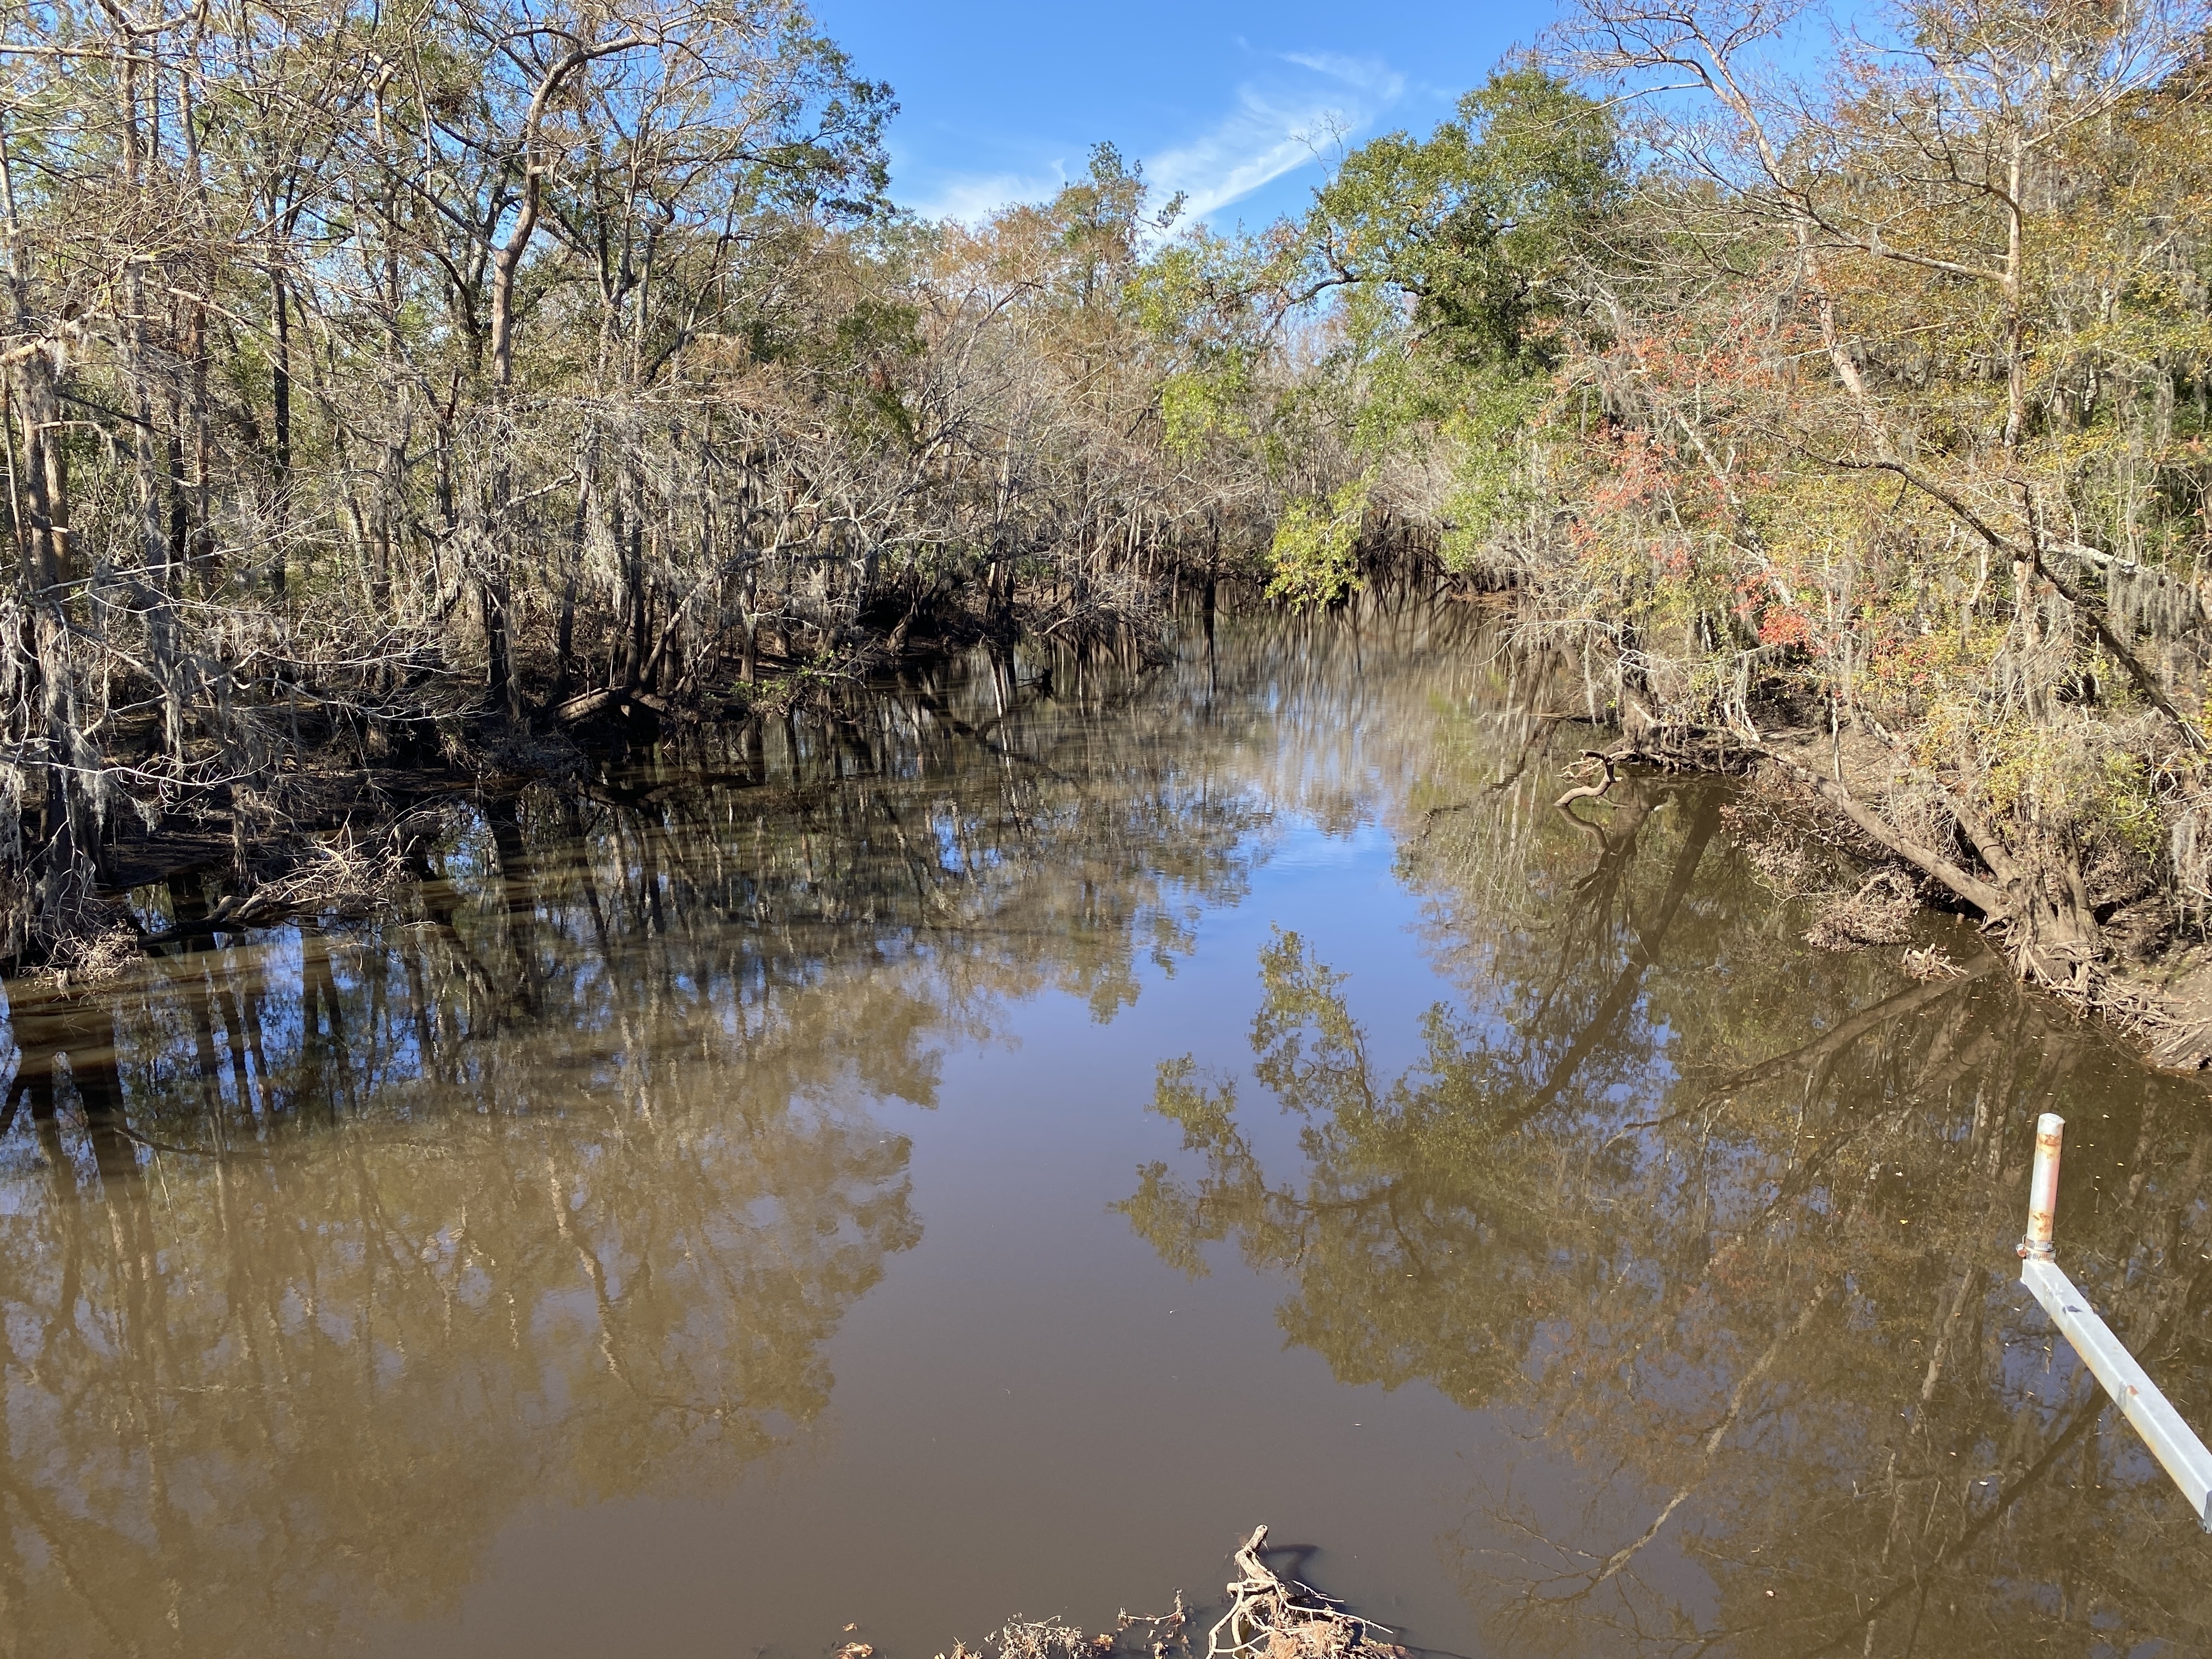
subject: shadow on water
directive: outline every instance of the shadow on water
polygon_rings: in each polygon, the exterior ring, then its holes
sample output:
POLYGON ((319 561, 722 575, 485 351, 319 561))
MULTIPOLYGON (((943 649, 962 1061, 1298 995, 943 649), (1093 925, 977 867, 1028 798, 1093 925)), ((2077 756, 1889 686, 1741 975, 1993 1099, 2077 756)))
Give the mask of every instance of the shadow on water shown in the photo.
MULTIPOLYGON (((1247 903, 1287 830, 1389 831, 1435 1000, 1364 1017, 1294 908, 1259 954, 1256 992, 1205 1010, 1221 1042, 1159 1065, 1152 1156, 1098 1174, 1140 1250, 1109 1268, 1115 1285, 1231 1275, 1341 1388, 1419 1389, 1498 1433, 1472 1486, 1406 1496, 1408 1535, 1432 1539, 1462 1620, 1412 1638, 1492 1653, 2203 1651, 2212 1647, 2212 1551, 2007 1276, 2033 1114, 2061 1102, 2072 1123, 2061 1234, 2071 1265, 2194 1420, 2212 1425, 2212 1117, 2195 1082, 2149 1075, 1939 929, 1965 972, 1917 984, 1887 952, 1820 955, 1731 844, 1725 793, 1676 780, 1630 781, 1579 829, 1550 810, 1574 690, 1494 652, 1468 613, 1372 601, 1354 626, 1213 617, 1188 659, 1150 674, 1069 656, 988 656, 897 689, 857 721, 781 723, 647 748, 574 787, 489 799, 421 854, 397 914, 245 935, 179 927, 167 952, 96 994, 10 987, 15 1063, 0 1124, 0 1652, 201 1655, 337 1651, 369 1627, 447 1618, 517 1521, 633 1499, 714 1498, 831 1420, 831 1340, 926 1235, 914 1170, 954 1050, 1018 1040, 1056 1000, 1109 1024, 1194 958, 1207 921, 1247 903)), ((987 1528, 958 1505, 1034 1503, 1016 1470, 902 1521, 987 1528)), ((156 925, 204 921, 210 893, 188 879, 137 898, 156 925)), ((1298 902, 1342 909, 1365 901, 1324 884, 1298 902)), ((780 1627, 837 1628, 829 1601, 780 1627)))

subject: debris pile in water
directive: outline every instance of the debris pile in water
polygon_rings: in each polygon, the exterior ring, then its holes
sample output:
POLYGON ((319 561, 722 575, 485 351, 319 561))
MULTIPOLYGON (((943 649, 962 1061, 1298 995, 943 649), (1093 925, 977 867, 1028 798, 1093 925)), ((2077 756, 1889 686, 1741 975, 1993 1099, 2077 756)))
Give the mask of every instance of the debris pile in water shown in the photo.
POLYGON ((1261 1556, 1268 1528, 1260 1525, 1233 1558, 1242 1577, 1226 1585, 1231 1608, 1208 1633, 1208 1659, 1250 1655, 1259 1659, 1334 1659, 1357 1653, 1401 1659, 1407 1650, 1370 1637, 1391 1634, 1387 1627, 1344 1611, 1340 1603, 1299 1581, 1285 1579, 1266 1565, 1261 1556))
MULTIPOLYGON (((1302 1583, 1277 1575, 1261 1558, 1268 1528, 1257 1527, 1233 1557, 1239 1576, 1226 1586, 1230 1607, 1207 1632, 1206 1659, 1346 1659, 1356 1654, 1378 1659, 1405 1659, 1407 1650, 1376 1637, 1390 1635, 1389 1628, 1346 1612, 1340 1602, 1302 1583)), ((1150 1618, 1122 1612, 1113 1630, 1091 1637, 1058 1620, 1011 1622, 979 1650, 959 1644, 939 1659, 1092 1659, 1141 1646, 1155 1659, 1187 1658, 1193 1652, 1186 1634, 1188 1617, 1180 1590, 1171 1613, 1150 1618), (1141 1626, 1146 1632, 1125 1650, 1121 1638, 1141 1626)))

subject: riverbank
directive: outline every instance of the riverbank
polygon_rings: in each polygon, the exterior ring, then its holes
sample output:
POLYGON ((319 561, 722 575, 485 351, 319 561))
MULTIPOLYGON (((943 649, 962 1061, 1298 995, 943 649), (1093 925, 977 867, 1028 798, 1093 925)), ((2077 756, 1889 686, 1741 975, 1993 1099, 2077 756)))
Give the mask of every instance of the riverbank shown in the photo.
MULTIPOLYGON (((693 753, 704 771, 762 778, 766 731, 778 726, 786 749, 796 749, 799 723, 850 727, 889 703, 914 703, 921 718, 943 719, 956 736, 979 738, 1007 714, 1016 648, 1053 650, 1054 621, 1024 632, 969 616, 917 637, 902 626, 885 635, 860 631, 841 655, 800 658, 759 649, 669 695, 634 684, 557 696, 525 714, 467 705, 403 719, 310 722, 280 767, 189 799, 167 814, 135 815, 118 822, 98 846, 98 884, 83 902, 40 926, 27 880, 15 882, 8 936, 20 940, 14 971, 46 973, 64 987, 112 976, 135 954, 225 927, 263 927, 301 916, 359 917, 392 898, 457 808, 476 807, 541 784, 602 799, 619 791, 611 780, 646 755, 693 753), (996 692, 994 713, 979 726, 944 708, 927 688, 931 676, 968 653, 981 653, 996 692), (172 918, 167 928, 150 932, 135 917, 132 894, 162 888, 172 918)), ((1068 674, 1158 663, 1165 653, 1157 635, 1125 626, 1087 635, 1079 628, 1056 652, 1068 674)))
MULTIPOLYGON (((1632 712, 1616 740, 1588 754, 1602 782, 1579 786, 1561 799, 1601 799, 1619 769, 1643 765, 1669 773, 1687 769, 1741 778, 1757 827, 1742 831, 1762 876, 1783 897, 1814 900, 1821 912, 1808 939, 1822 948, 1847 950, 1906 944, 1910 915, 1922 908, 1971 918, 2021 981, 2125 1035, 2154 1066, 2190 1073, 2212 1066, 2212 948, 2148 857, 2096 859, 2094 848, 2061 837, 2033 860, 2004 854, 2002 829, 1990 823, 1955 841, 1927 835, 1929 773, 1899 758, 1905 745, 1875 720, 1821 731, 1800 725, 1736 730, 1667 726, 1632 712), (1807 860, 1796 843, 1808 837, 1842 858, 1807 860), (1899 799, 1918 787, 1923 799, 1905 803, 1920 823, 1899 826, 1899 799)), ((1942 959, 1925 959, 1923 971, 1946 971, 1942 959)))
MULTIPOLYGON (((300 915, 358 916, 392 900, 451 815, 542 783, 601 800, 620 793, 611 780, 643 755, 691 756, 705 773, 763 779, 766 732, 795 754, 801 721, 831 731, 893 704, 962 739, 988 743, 1015 703, 1054 694, 1054 678, 1139 673, 1209 638, 1215 614, 1273 610, 1256 592, 1224 585, 1182 607, 1181 647, 1130 632, 1054 649, 1050 627, 994 637, 977 625, 921 638, 865 640, 841 663, 758 654, 752 683, 732 682, 680 703, 641 690, 610 688, 562 698, 525 723, 482 708, 418 724, 380 748, 418 757, 415 765, 364 765, 371 744, 293 769, 272 792, 234 791, 222 818, 131 827, 107 848, 103 904, 38 963, 61 982, 80 984, 117 972, 135 953, 225 927, 261 927, 300 915), (945 706, 929 684, 964 651, 977 657, 993 692, 972 720, 945 706), (156 885, 167 890, 170 921, 155 931, 134 920, 129 894, 156 885), (1020 682, 1016 653, 1047 665, 1020 682)), ((1355 602, 1317 614, 1358 634, 1361 617, 1453 600, 1486 619, 1466 648, 1494 656, 1547 749, 1559 741, 1558 706, 1583 700, 1583 769, 1559 805, 1578 815, 1601 811, 1614 780, 1640 768, 1668 776, 1692 771, 1736 779, 1742 792, 1727 827, 1778 897, 1813 906, 1812 941, 1829 950, 1904 946, 1915 909, 1970 916, 2023 981, 2124 1034, 2154 1066, 2188 1072, 2212 1064, 2212 952, 2148 858, 2086 860, 2078 906, 2096 933, 2072 951, 2038 948, 1993 882, 1945 880, 1978 850, 1928 836, 1927 772, 1906 758, 1907 743, 1870 716, 1816 727, 1785 702, 1753 701, 1741 727, 1662 722, 1634 694, 1602 707, 1577 664, 1514 644, 1551 629, 1539 597, 1518 590, 1446 586, 1431 599, 1383 559, 1355 602)), ((1940 975, 1945 962, 1929 957, 1919 970, 1940 975)))

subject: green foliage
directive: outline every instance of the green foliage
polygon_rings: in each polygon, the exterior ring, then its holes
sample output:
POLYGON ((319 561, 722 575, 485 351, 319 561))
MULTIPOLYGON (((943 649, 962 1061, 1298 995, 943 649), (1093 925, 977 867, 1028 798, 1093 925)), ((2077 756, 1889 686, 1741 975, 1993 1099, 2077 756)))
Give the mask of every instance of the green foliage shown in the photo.
POLYGON ((1128 162, 1112 143, 1094 144, 1085 175, 1063 186, 1049 202, 1039 207, 1012 209, 1001 219, 1014 225, 1033 221, 1050 246, 1052 262, 1047 279, 1048 293, 1057 301, 1085 308, 1108 304, 1118 309, 1141 257, 1146 239, 1166 228, 1181 212, 1182 198, 1178 195, 1159 210, 1151 210, 1152 191, 1140 163, 1128 162))
POLYGON ((1271 408, 1265 378, 1270 353, 1260 301, 1271 280, 1269 252, 1251 239, 1222 237, 1200 228, 1162 244, 1142 262, 1127 285, 1127 298, 1159 379, 1158 397, 1164 447, 1170 456, 1187 465, 1200 459, 1212 446, 1224 446, 1228 455, 1249 455, 1271 408))
POLYGON ((1186 459, 1200 451, 1210 435, 1240 438, 1249 434, 1243 407, 1252 386, 1248 365, 1233 360, 1212 371, 1192 369, 1171 373, 1163 381, 1159 398, 1164 443, 1170 453, 1186 459))
POLYGON ((1410 303, 1412 325, 1429 348, 1466 363, 1545 368, 1557 357, 1549 326, 1567 303, 1562 283, 1589 231, 1617 198, 1623 185, 1620 143, 1608 106, 1530 64, 1504 67, 1461 100, 1455 119, 1441 125, 1425 141, 1391 133, 1353 151, 1317 198, 1304 229, 1316 285, 1387 289, 1410 303))
POLYGON ((2102 786, 2097 804, 2100 815, 2125 844, 2147 857, 2156 858, 2165 848, 2166 831, 2151 785, 2151 769, 2139 755, 2112 750, 2102 757, 2102 786))
POLYGON ((1266 588, 1267 597, 1295 607, 1332 605, 1358 589, 1357 545, 1369 497, 1369 484, 1364 477, 1341 488, 1325 501, 1310 498, 1293 501, 1279 521, 1270 547, 1271 575, 1266 588))
POLYGON ((1441 552, 1446 568, 1458 572, 1474 568, 1500 532, 1537 498, 1528 475, 1527 451, 1535 418, 1550 389, 1543 379, 1491 375, 1480 376, 1464 405, 1444 422, 1443 434, 1454 461, 1453 483, 1443 502, 1441 552))
MULTIPOLYGON (((1500 534, 1522 520, 1534 498, 1540 416, 1585 304, 1575 280, 1605 216, 1617 210, 1627 185, 1620 142, 1609 106, 1525 61, 1502 66, 1425 139, 1390 133, 1349 154, 1279 256, 1292 301, 1326 301, 1324 330, 1331 348, 1299 392, 1311 415, 1334 425, 1350 459, 1369 477, 1411 464, 1435 481, 1413 514, 1436 525, 1448 568, 1473 569, 1500 534)), ((1291 505, 1276 537, 1274 591, 1300 604, 1335 595, 1352 571, 1339 508, 1310 500, 1291 505)))

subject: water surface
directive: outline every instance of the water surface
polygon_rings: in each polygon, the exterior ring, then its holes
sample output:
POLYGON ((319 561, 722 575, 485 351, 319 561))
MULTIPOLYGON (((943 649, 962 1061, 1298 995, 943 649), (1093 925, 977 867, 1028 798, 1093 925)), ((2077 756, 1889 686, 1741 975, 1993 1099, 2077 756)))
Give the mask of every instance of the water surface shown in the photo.
MULTIPOLYGON (((2212 1650, 2212 1546, 2009 1277, 2035 1113, 2069 1116, 2061 1255, 2197 1424, 2212 1425, 2212 1123, 2197 1083, 2147 1073, 2103 1035, 2016 991, 1960 926, 1925 930, 1966 971, 1921 983, 1892 951, 1820 953, 1741 848, 1772 827, 1706 782, 1637 779, 1577 825, 1551 808, 1580 743, 1578 685, 1516 669, 1470 611, 1368 602, 1354 625, 1237 621, 1153 672, 1038 654, 963 665, 842 722, 641 750, 567 787, 493 795, 449 818, 393 916, 244 934, 198 933, 97 995, 10 988, 15 1071, 0 1173, 0 1653, 31 1655, 825 1655, 857 1637, 890 1659, 934 1654, 1018 1613, 1082 1622, 1217 1595, 1233 1542, 1264 1520, 1310 1578, 1425 1647, 1456 1654, 2189 1653, 2212 1650)), ((198 878, 139 896, 151 927, 205 914, 198 878)))

